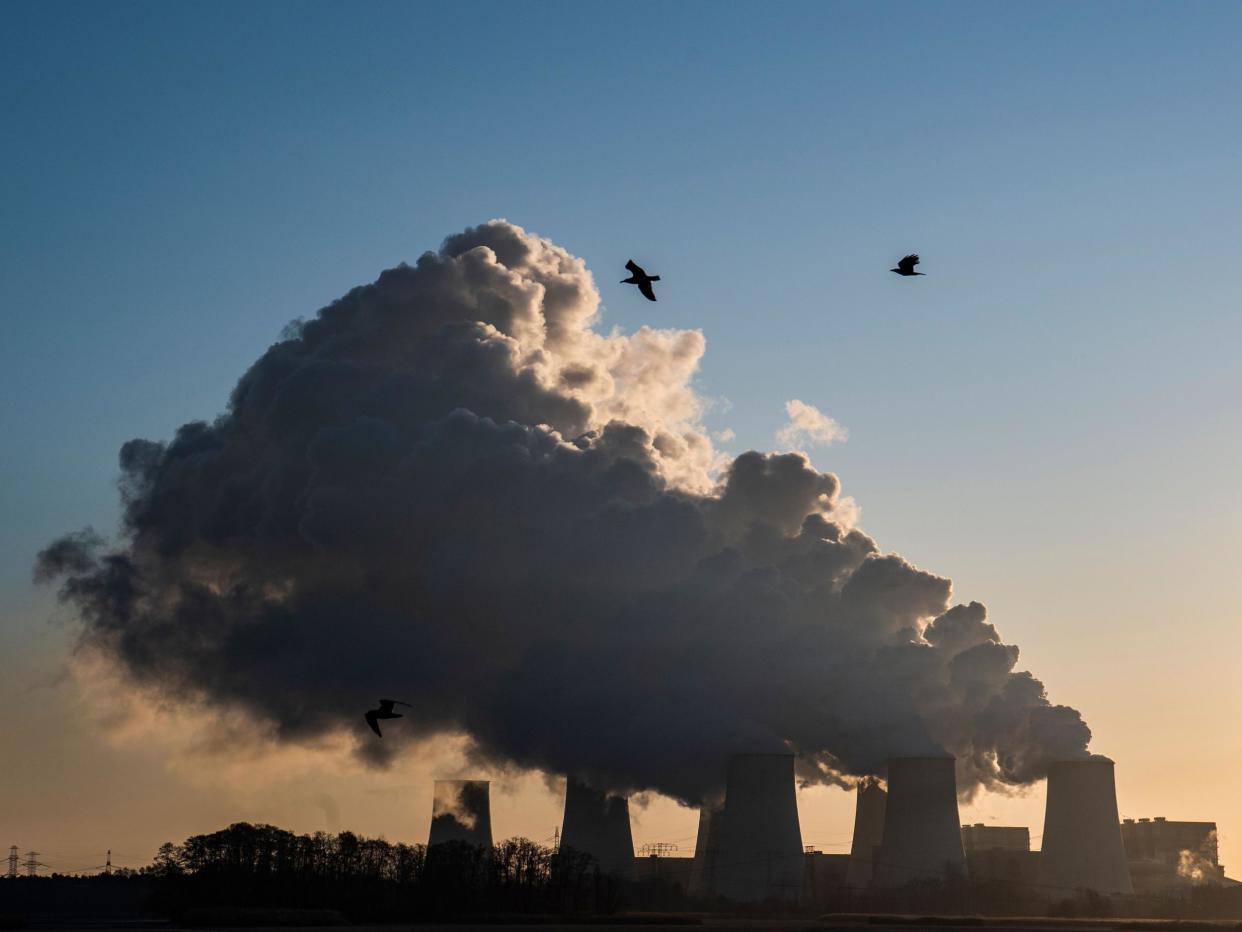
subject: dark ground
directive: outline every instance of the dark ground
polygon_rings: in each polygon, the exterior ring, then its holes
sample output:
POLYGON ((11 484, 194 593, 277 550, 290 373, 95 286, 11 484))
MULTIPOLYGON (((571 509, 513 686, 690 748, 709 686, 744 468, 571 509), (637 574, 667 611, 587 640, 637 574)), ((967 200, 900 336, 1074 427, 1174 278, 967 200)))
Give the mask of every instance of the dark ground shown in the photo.
MULTIPOLYGON (((328 927, 344 932, 500 932, 504 930, 554 929, 558 932, 602 932, 606 930, 631 930, 683 932, 691 928, 700 932, 733 932, 737 930, 775 930, 829 932, 913 932, 918 929, 939 932, 1227 932, 1242 932, 1242 924, 1235 920, 1207 921, 1180 921, 1117 919, 1080 919, 869 916, 830 916, 818 918, 764 919, 693 915, 634 915, 587 922, 549 921, 534 916, 527 921, 515 921, 374 925, 279 925, 284 932, 319 932, 328 927)), ((65 915, 33 919, 27 924, 10 928, 70 930, 97 932, 107 929, 144 930, 177 930, 185 928, 225 932, 269 932, 274 926, 199 925, 179 926, 170 922, 114 915, 65 915)))

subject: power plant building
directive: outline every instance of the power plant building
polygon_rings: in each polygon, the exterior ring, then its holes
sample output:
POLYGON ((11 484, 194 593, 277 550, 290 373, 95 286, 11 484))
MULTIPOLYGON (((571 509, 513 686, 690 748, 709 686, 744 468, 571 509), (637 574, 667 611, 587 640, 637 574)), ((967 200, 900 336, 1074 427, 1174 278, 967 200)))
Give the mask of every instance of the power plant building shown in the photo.
POLYGON ((888 761, 888 785, 881 845, 874 865, 873 886, 884 887, 900 886, 916 881, 941 880, 965 876, 966 864, 958 813, 954 757, 893 758, 888 761))
POLYGON ((999 882, 1027 887, 1038 882, 1039 853, 1030 851, 1030 830, 1024 826, 992 826, 980 823, 961 826, 962 838, 970 879, 975 882, 999 882))
POLYGON ((961 826, 963 846, 967 855, 974 851, 991 850, 1030 851, 1030 833, 1028 827, 1002 826, 990 826, 983 823, 976 823, 961 826))
POLYGON ((651 853, 633 858, 632 878, 639 882, 660 882, 685 889, 692 881, 694 869, 694 857, 667 853, 651 853))
POLYGON ((493 843, 490 814, 490 782, 483 780, 436 780, 434 785, 433 808, 428 847, 451 842, 460 842, 479 847, 490 849, 493 843))
POLYGON ((1199 822, 1169 821, 1163 817, 1154 818, 1126 819, 1121 823, 1121 834, 1128 861, 1147 860, 1177 864, 1184 852, 1190 852, 1214 865, 1218 864, 1217 827, 1215 822, 1199 822))
POLYGON ((851 858, 846 854, 821 852, 817 850, 809 849, 804 852, 804 876, 802 898, 804 904, 830 908, 833 896, 845 886, 851 858))
POLYGON ((567 781, 564 814, 560 842, 562 849, 571 849, 588 854, 595 860, 601 871, 628 877, 632 875, 634 866, 634 852, 627 798, 620 796, 606 794, 570 777, 567 781))
POLYGON ((883 839, 884 824, 887 793, 874 778, 861 781, 856 789, 855 820, 848 866, 846 871, 845 884, 850 887, 861 889, 871 884, 876 856, 883 839))
POLYGON ((1132 881, 1137 892, 1152 895, 1175 895, 1192 886, 1225 883, 1224 868, 1218 863, 1217 830, 1216 823, 1169 821, 1162 817, 1123 820, 1120 828, 1132 881))
POLYGON ((737 902, 759 902, 767 900, 798 901, 801 897, 805 869, 794 782, 794 758, 792 754, 745 754, 733 756, 728 765, 725 800, 714 867, 714 889, 722 895, 737 902))
POLYGON ((723 803, 704 805, 700 810, 695 849, 689 887, 689 893, 698 896, 707 896, 716 893, 716 863, 719 849, 723 810, 723 803))
MULTIPOLYGON (((1119 820, 1113 761, 1097 757, 1052 762, 1048 770, 1042 850, 1032 851, 1029 827, 958 823, 955 759, 949 756, 892 758, 887 763, 887 790, 873 777, 856 786, 855 820, 850 853, 829 855, 803 848, 796 799, 793 754, 737 754, 729 760, 724 800, 701 807, 694 857, 675 856, 675 845, 654 845, 635 858, 627 798, 597 790, 579 779, 567 778, 561 847, 590 855, 604 874, 677 885, 694 897, 720 896, 737 903, 777 902, 830 905, 841 891, 876 890, 969 877, 972 882, 1010 884, 1056 899, 1084 890, 1105 894, 1185 895, 1189 888, 1206 884, 1235 886, 1219 863, 1216 822, 1170 821, 1162 817, 1119 820)), ((491 850, 490 782, 484 780, 436 780, 428 847, 456 842, 491 850)))
POLYGON ((1104 758, 1052 762, 1047 781, 1046 811, 1040 863, 1039 881, 1050 897, 1083 889, 1106 894, 1134 892, 1119 824, 1113 761, 1104 758))

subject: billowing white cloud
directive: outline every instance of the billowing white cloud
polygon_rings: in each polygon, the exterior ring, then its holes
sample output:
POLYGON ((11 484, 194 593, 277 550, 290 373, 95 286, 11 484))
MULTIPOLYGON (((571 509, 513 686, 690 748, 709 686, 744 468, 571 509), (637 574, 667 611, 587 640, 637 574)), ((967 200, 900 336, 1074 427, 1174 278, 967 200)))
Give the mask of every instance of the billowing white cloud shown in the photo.
POLYGON ((777 443, 782 449, 791 450, 800 449, 807 445, 825 445, 846 440, 848 436, 847 429, 831 417, 824 414, 814 406, 797 399, 791 399, 784 404, 789 421, 776 432, 777 443))

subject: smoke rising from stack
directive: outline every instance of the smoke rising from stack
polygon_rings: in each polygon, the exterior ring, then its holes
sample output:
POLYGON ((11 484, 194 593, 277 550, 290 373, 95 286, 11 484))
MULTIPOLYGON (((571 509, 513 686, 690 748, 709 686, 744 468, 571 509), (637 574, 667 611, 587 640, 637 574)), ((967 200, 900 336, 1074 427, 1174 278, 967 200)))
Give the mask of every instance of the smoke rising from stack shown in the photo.
POLYGON ((1178 854, 1177 877, 1196 885, 1214 885, 1219 883, 1222 871, 1217 862, 1217 850, 1218 842, 1216 830, 1212 830, 1197 849, 1183 848, 1178 854))
POLYGON ((57 581, 82 620, 81 648, 111 658, 138 687, 169 700, 246 711, 284 741, 309 742, 335 730, 359 728, 358 714, 380 689, 415 704, 391 738, 359 740, 359 755, 382 765, 407 743, 450 732, 470 735, 476 759, 590 776, 592 785, 621 792, 652 789, 696 805, 718 792, 726 758, 737 749, 796 751, 802 780, 839 782, 879 771, 888 756, 952 753, 959 761, 959 787, 1027 783, 1044 775, 1048 760, 1084 756, 1090 733, 1075 709, 1051 704, 1037 678, 1017 670, 1018 648, 1004 644, 979 603, 952 606, 950 580, 917 569, 854 527, 835 476, 814 469, 804 455, 746 452, 729 461, 712 446, 691 381, 705 346, 700 332, 642 328, 630 335, 593 330, 600 298, 584 263, 559 247, 501 220, 449 237, 438 252, 385 272, 294 327, 242 375, 222 416, 184 424, 169 443, 131 439, 120 451, 123 524, 111 548, 89 530, 57 540, 38 556, 36 578, 57 581))
POLYGON ((566 796, 560 841, 561 847, 591 855, 602 871, 629 877, 633 871, 634 851, 627 798, 605 794, 571 777, 566 780, 566 796))
POLYGON ((491 850, 493 842, 490 811, 490 782, 483 780, 436 780, 434 786, 432 817, 429 832, 428 846, 452 842, 461 842, 491 850))

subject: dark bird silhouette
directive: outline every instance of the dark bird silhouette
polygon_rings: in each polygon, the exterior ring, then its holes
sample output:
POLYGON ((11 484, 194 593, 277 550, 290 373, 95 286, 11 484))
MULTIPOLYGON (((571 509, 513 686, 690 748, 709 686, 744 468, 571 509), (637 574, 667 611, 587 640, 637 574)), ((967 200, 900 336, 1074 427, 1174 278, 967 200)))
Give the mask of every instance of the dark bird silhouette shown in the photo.
POLYGON ((650 301, 657 301, 651 283, 660 280, 660 275, 650 276, 631 259, 627 261, 625 268, 631 272, 631 276, 620 281, 623 283, 635 284, 643 295, 650 301))
POLYGON ((903 276, 908 276, 925 275, 925 273, 914 271, 914 267, 920 263, 920 257, 916 254, 909 254, 902 258, 899 262, 896 268, 889 270, 903 276))
POLYGON ((365 713, 364 717, 370 727, 378 736, 383 737, 378 724, 378 719, 394 719, 403 717, 403 715, 393 711, 394 704, 410 707, 411 704, 389 699, 379 699, 379 709, 370 710, 365 713))

